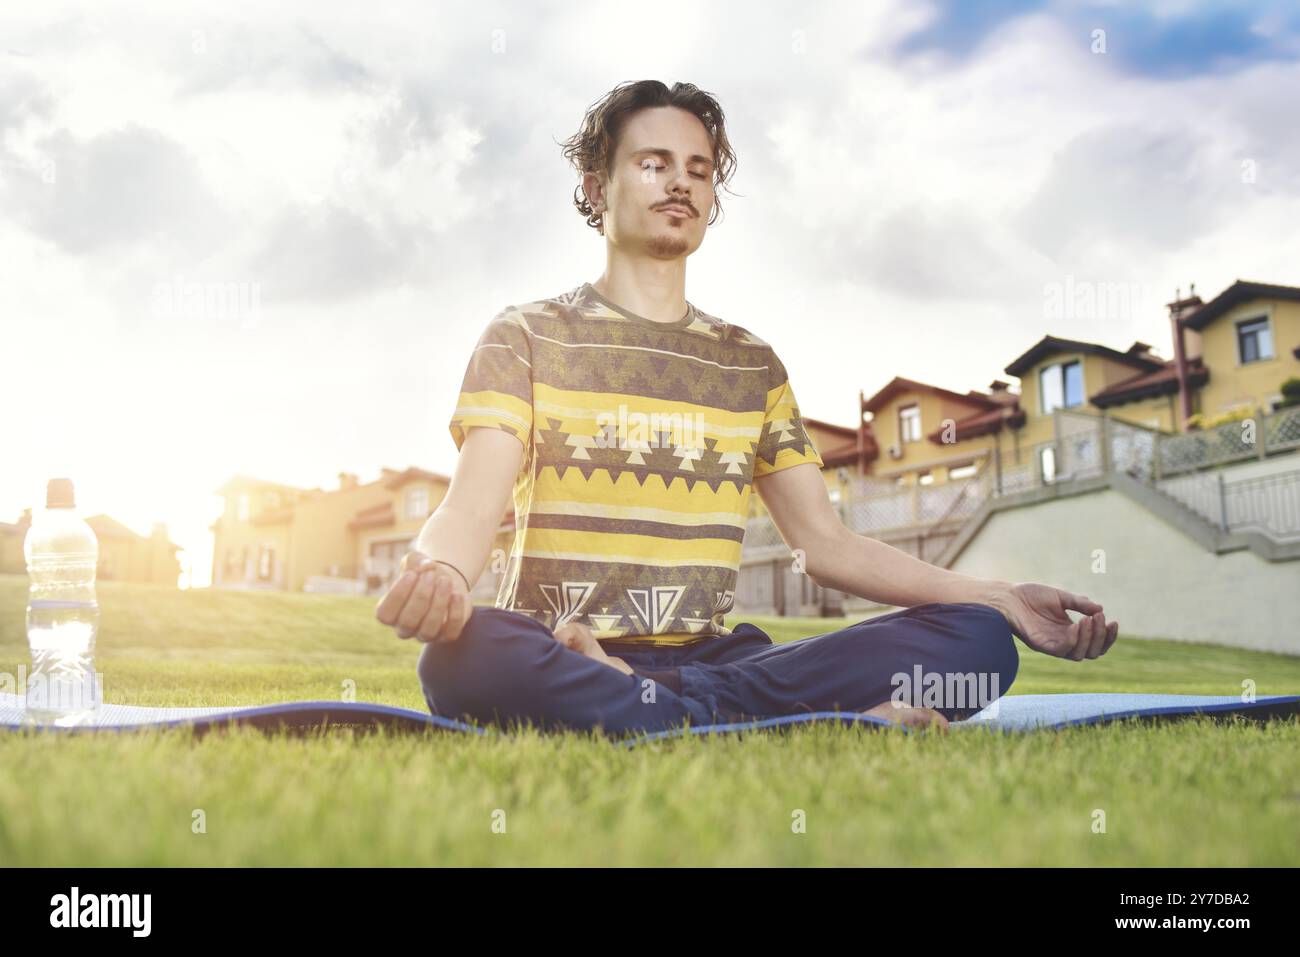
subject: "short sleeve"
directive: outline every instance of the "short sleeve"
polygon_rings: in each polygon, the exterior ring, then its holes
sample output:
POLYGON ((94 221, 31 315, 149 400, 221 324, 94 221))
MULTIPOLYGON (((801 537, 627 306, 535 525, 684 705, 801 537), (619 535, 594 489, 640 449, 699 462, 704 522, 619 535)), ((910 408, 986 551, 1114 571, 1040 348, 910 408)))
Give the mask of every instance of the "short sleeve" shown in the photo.
POLYGON ((767 398, 765 417, 756 453, 753 473, 756 478, 801 464, 811 462, 821 468, 825 465, 805 429, 789 379, 783 364, 775 354, 771 352, 769 365, 770 385, 767 398))
POLYGON ((450 433, 459 452, 469 429, 477 426, 501 429, 517 437, 527 447, 530 441, 533 420, 531 346, 529 333, 518 311, 507 309, 495 317, 482 333, 471 355, 449 426, 450 433))

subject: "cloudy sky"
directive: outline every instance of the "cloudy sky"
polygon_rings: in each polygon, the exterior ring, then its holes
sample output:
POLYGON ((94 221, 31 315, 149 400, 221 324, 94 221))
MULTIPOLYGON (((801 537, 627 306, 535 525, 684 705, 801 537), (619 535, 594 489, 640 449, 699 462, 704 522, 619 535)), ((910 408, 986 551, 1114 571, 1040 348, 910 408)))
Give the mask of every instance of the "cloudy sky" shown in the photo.
POLYGON ((165 521, 201 583, 208 581, 215 488, 235 472, 306 487, 335 487, 339 470, 375 479, 381 466, 453 470, 455 450, 446 426, 469 352, 485 323, 505 305, 555 294, 601 275, 604 244, 570 204, 575 180, 556 143, 575 132, 588 105, 626 79, 688 80, 719 97, 739 160, 733 191, 688 270, 687 297, 700 308, 750 329, 778 349, 806 415, 851 425, 857 401, 899 374, 962 391, 984 387, 1045 332, 1125 347, 1138 338, 1171 355, 1164 303, 1191 281, 1207 299, 1237 277, 1300 285, 1300 17, 1293 4, 988 2, 632 4, 628 3, 308 3, 23 4, 40 14, 0 13, 0 400, 6 431, 0 521, 40 502, 49 476, 71 475, 86 513, 107 512, 142 533, 165 521), (1080 291, 1107 289, 1110 306, 1068 308, 1080 291))

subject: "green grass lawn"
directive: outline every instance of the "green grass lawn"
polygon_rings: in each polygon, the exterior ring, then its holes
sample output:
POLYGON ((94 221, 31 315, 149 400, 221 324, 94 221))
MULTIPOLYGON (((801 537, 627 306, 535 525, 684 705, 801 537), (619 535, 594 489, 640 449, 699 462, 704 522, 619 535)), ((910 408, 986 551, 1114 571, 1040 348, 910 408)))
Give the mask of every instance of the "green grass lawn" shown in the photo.
MULTIPOLYGON (((770 865, 1295 865, 1300 862, 1300 718, 1266 725, 1196 719, 1160 726, 1125 724, 1011 735, 969 731, 947 735, 820 726, 774 735, 687 737, 623 749, 593 736, 526 734, 513 740, 478 740, 445 734, 371 735, 344 730, 302 738, 231 729, 197 738, 178 730, 75 737, 0 732, 0 865, 770 865), (1105 834, 1092 830, 1097 810, 1105 812, 1105 834)), ((96 660, 108 702, 163 706, 259 704, 298 699, 337 699, 354 682, 356 699, 424 710, 414 669, 420 645, 399 640, 373 618, 374 599, 296 594, 194 591, 103 581, 98 590, 102 613, 96 660)), ((1103 660, 1076 664, 1021 649, 1021 670, 1011 693, 1099 691, 1235 694, 1252 678, 1260 695, 1300 692, 1300 658, 1123 637, 1103 660)), ((14 675, 28 661, 24 628, 26 578, 0 575, 0 670, 14 675)), ((829 631, 853 621, 750 618, 779 642, 829 631)))

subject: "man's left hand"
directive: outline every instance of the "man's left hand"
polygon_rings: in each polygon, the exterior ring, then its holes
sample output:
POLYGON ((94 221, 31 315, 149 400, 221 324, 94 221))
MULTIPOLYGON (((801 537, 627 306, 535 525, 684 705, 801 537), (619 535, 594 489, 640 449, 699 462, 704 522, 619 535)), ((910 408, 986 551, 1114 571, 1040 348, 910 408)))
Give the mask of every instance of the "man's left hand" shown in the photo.
POLYGON ((1017 583, 1002 591, 988 602, 1002 612, 1010 624, 1012 633, 1019 637, 1031 648, 1045 654, 1074 660, 1095 659, 1105 654, 1118 637, 1118 621, 1107 622, 1101 605, 1086 597, 1050 586, 1036 583, 1017 583), (1067 610, 1078 611, 1086 617, 1072 622, 1067 610))

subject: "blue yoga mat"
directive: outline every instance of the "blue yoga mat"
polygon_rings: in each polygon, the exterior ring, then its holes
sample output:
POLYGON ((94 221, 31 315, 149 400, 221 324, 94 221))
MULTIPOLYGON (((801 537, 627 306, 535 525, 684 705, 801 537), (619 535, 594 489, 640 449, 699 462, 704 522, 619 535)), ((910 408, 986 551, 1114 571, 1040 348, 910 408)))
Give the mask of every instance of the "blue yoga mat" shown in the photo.
MULTIPOLYGON (((1236 696, 1099 693, 1071 694, 1009 695, 965 721, 950 723, 950 730, 961 731, 978 728, 1003 732, 1022 732, 1131 719, 1160 721, 1204 715, 1214 718, 1237 716, 1257 722, 1300 715, 1300 695, 1260 697, 1249 703, 1236 696)), ((239 725, 271 730, 313 730, 321 727, 386 728, 402 731, 440 730, 495 736, 503 732, 417 711, 377 704, 328 701, 304 701, 257 706, 228 707, 158 708, 103 704, 91 722, 74 728, 39 728, 46 733, 122 732, 150 727, 187 727, 198 733, 217 727, 239 725)), ((856 713, 812 712, 752 721, 675 729, 612 739, 619 743, 630 744, 675 736, 773 730, 810 723, 835 722, 846 725, 890 727, 886 720, 856 713)), ((0 728, 14 730, 22 726, 25 700, 19 695, 0 693, 0 728)))

